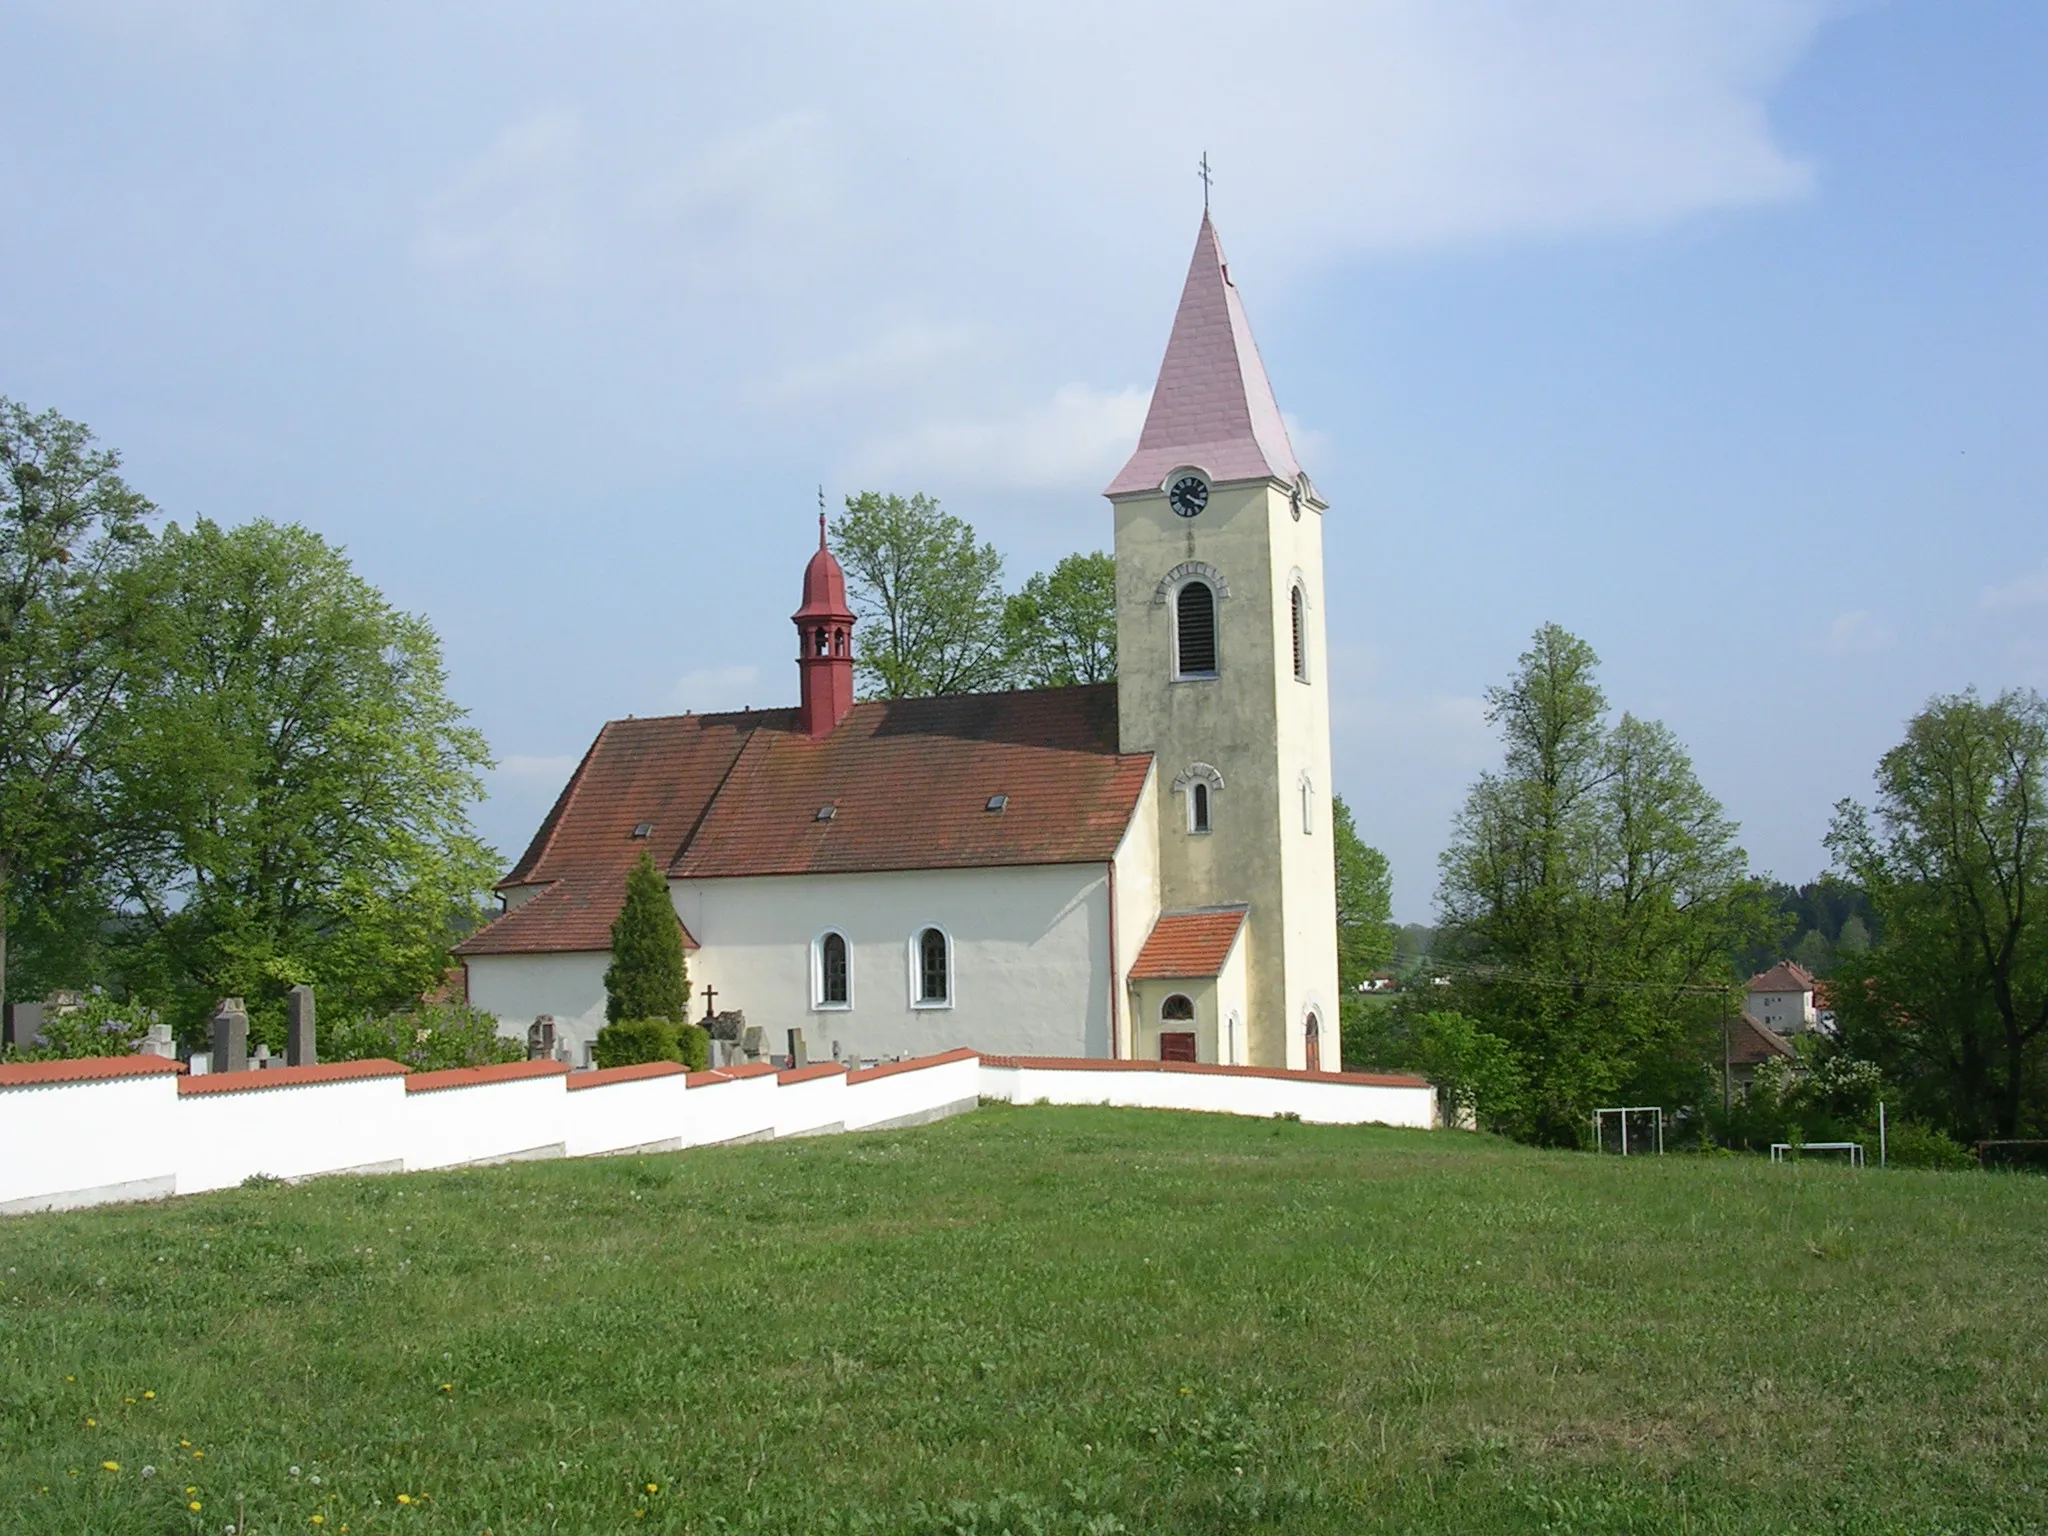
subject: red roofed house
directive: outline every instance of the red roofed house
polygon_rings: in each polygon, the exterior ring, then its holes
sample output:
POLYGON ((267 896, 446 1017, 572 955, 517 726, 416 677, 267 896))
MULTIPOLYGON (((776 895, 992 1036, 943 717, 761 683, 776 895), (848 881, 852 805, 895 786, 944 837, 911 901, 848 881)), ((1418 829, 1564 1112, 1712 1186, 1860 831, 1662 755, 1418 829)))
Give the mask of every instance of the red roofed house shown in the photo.
POLYGON ((1751 979, 1747 985, 1746 1012, 1759 1023, 1781 1035, 1795 1035, 1815 1028, 1817 1022, 1816 979, 1802 967, 1789 960, 1782 961, 1751 979))
POLYGON ((499 884, 505 913, 462 944, 471 1001, 520 1036, 537 1014, 553 1014, 558 1038, 583 1057, 604 1019, 603 975, 626 872, 645 849, 666 871, 700 998, 706 985, 771 1033, 801 1026, 814 1050, 864 1058, 968 1046, 1003 1054, 1194 1060, 1333 1070, 1339 1062, 1328 700, 1323 640, 1321 502, 1297 464, 1214 230, 1205 215, 1139 445, 1106 493, 1115 511, 1119 680, 1095 686, 892 701, 853 700, 854 614, 822 524, 797 611, 799 702, 793 709, 613 721, 603 727, 521 859, 499 884))

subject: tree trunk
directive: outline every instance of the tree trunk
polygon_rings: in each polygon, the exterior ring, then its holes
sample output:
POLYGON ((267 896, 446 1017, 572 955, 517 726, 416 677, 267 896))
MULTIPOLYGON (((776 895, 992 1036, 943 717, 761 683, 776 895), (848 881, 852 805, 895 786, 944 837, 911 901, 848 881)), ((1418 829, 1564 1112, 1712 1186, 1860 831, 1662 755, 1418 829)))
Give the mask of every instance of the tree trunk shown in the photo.
POLYGON ((9 860, 5 852, 0 852, 0 1006, 4 1006, 6 995, 7 947, 7 896, 9 869, 9 860))

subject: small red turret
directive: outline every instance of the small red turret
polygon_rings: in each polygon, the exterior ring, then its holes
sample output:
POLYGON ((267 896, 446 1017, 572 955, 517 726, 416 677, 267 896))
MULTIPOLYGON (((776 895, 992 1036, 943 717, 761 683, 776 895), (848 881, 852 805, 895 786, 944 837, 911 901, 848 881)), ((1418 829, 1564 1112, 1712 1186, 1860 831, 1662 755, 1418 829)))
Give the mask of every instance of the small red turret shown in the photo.
POLYGON ((829 735, 853 705, 853 662, 852 633, 855 617, 847 602, 844 573, 826 543, 826 515, 819 513, 819 548, 805 567, 802 605, 793 617, 799 636, 800 698, 799 729, 814 740, 829 735))

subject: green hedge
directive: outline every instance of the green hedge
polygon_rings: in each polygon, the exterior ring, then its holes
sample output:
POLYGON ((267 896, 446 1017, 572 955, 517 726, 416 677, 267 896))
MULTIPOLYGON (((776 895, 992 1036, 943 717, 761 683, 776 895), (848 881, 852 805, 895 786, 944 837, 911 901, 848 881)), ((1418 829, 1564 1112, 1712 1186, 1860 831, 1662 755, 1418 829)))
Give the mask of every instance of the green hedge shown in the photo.
POLYGON ((655 1062, 679 1062, 692 1071, 704 1070, 709 1060, 709 1034, 703 1027, 688 1024, 678 1025, 662 1017, 619 1021, 602 1028, 592 1048, 595 1064, 601 1069, 655 1062))

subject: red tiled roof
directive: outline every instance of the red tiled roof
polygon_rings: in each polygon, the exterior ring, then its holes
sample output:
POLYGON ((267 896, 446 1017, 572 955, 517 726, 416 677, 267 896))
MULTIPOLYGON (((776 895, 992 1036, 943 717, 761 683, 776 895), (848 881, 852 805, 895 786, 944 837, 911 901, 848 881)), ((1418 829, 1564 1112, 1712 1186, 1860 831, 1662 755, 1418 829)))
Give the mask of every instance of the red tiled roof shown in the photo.
POLYGON ((1814 990, 1816 979, 1802 967, 1790 960, 1780 962, 1764 972, 1753 977, 1747 984, 1747 991, 1782 993, 1814 990))
POLYGON ((676 879, 1106 862, 1122 840, 1150 767, 1150 756, 1118 754, 1115 686, 1106 685, 860 703, 829 736, 813 741, 797 730, 795 710, 618 721, 605 725, 533 843, 499 888, 547 887, 457 946, 461 955, 608 949, 627 871, 646 846, 676 879), (639 823, 653 823, 651 838, 632 838, 639 823), (1001 812, 986 809, 996 794, 1008 797, 1001 812))
POLYGON ((174 1060, 147 1053, 114 1057, 73 1058, 47 1061, 0 1064, 0 1088, 36 1086, 157 1074, 184 1073, 184 1065, 174 1060))
POLYGON ((1217 977, 1226 962, 1243 923, 1247 909, 1242 905, 1194 912, 1161 914, 1143 946, 1130 974, 1131 980, 1217 977))
POLYGON ((1796 1053, 1793 1047, 1775 1032, 1760 1024, 1745 1013, 1738 1016, 1730 1030, 1727 1046, 1727 1063, 1732 1066, 1754 1066, 1775 1058, 1794 1058, 1796 1053))

